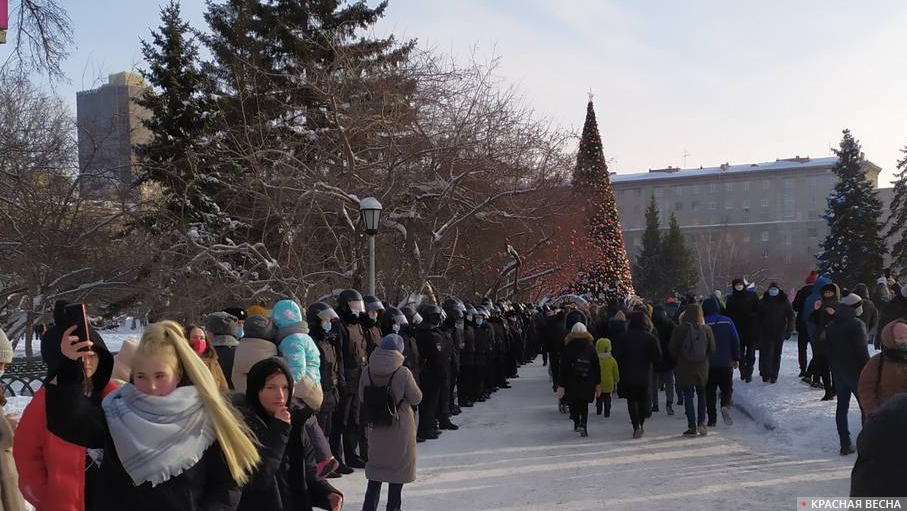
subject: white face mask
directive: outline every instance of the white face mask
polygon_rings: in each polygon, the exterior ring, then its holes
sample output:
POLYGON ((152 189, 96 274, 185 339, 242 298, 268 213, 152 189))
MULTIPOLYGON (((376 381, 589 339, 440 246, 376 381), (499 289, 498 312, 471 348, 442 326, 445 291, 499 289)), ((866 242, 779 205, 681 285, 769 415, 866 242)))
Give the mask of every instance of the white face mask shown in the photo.
POLYGON ((395 333, 399 333, 401 327, 397 324, 394 324, 392 327, 392 331, 395 333))

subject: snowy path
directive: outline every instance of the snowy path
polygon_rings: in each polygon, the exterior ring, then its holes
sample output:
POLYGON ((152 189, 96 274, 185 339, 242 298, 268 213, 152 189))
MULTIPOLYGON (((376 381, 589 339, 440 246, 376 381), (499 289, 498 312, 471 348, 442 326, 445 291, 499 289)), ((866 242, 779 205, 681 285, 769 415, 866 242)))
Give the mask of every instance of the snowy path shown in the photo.
MULTIPOLYGON (((404 487, 404 510, 504 510, 508 511, 630 509, 727 509, 744 510, 792 509, 798 496, 829 497, 847 496, 853 456, 843 458, 834 452, 788 455, 786 446, 769 432, 736 414, 734 425, 713 427, 707 437, 687 439, 680 436, 686 425, 680 406, 671 418, 662 411, 646 422, 646 437, 632 441, 625 400, 616 400, 610 419, 590 415, 590 437, 581 439, 565 416, 558 414, 545 370, 539 361, 521 369, 521 378, 512 381, 513 389, 497 392, 489 402, 478 404, 454 419, 462 429, 444 433, 440 439, 419 445, 418 481, 404 487)), ((333 481, 346 495, 345 509, 360 509, 365 486, 364 471, 333 481)), ((832 421, 815 426, 823 430, 835 427, 832 421)))

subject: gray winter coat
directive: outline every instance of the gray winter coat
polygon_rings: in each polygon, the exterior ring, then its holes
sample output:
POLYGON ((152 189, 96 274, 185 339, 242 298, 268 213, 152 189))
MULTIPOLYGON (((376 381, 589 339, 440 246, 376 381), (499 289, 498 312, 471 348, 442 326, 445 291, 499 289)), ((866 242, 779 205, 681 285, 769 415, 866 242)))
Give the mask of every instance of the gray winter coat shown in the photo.
POLYGON ((397 401, 401 402, 397 409, 399 419, 390 426, 370 426, 367 431, 368 439, 368 459, 365 470, 367 480, 401 484, 413 482, 416 477, 416 425, 412 407, 419 404, 422 399, 422 393, 409 369, 403 366, 404 356, 398 350, 374 349, 370 356, 368 366, 362 370, 358 394, 361 403, 364 398, 364 388, 368 385, 386 385, 391 374, 397 371, 391 383, 391 389, 397 401))

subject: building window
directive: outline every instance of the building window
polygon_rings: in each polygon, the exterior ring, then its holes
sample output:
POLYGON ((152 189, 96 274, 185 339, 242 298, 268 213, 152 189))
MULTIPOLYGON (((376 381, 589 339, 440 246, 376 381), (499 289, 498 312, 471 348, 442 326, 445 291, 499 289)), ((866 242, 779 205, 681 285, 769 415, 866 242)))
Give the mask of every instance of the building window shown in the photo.
POLYGON ((786 219, 793 219, 795 216, 795 206, 793 197, 785 197, 783 200, 783 217, 786 219))
POLYGON ((698 195, 700 192, 700 187, 698 184, 694 184, 693 186, 692 184, 692 194, 694 195, 698 195))
POLYGON ((617 193, 617 199, 622 199, 624 196, 624 190, 618 190, 617 193))
POLYGON ((717 202, 715 201, 710 201, 709 204, 709 210, 716 210, 717 208, 717 202))
POLYGON ((761 241, 764 242, 768 242, 769 240, 769 232, 767 231, 762 231, 761 236, 761 241))
POLYGON ((767 248, 762 247, 761 255, 762 259, 767 259, 768 257, 768 252, 767 248))
POLYGON ((750 191, 750 187, 751 185, 749 181, 744 181, 743 184, 743 191, 746 192, 750 191))
POLYGON ((633 239, 633 243, 634 247, 640 247, 642 246, 642 242, 641 237, 634 237, 633 239))
POLYGON ((733 190, 733 186, 732 182, 726 182, 725 185, 725 191, 728 192, 732 192, 733 190))
POLYGON ((746 209, 744 212, 743 216, 744 222, 751 222, 752 218, 752 214, 750 210, 746 209))
POLYGON ((731 200, 726 200, 725 203, 725 209, 729 209, 727 210, 733 209, 733 201, 731 200))
POLYGON ((748 232, 744 232, 743 237, 742 235, 743 242, 748 243, 750 242, 750 233, 748 232))
POLYGON ((742 208, 745 210, 749 210, 751 206, 751 203, 750 199, 744 199, 742 203, 742 208))
POLYGON ((710 186, 710 192, 713 193, 717 193, 718 189, 718 184, 716 183, 711 183, 710 186))
POLYGON ((770 190, 771 186, 771 181, 766 179, 762 181, 762 190, 765 191, 770 190))
POLYGON ((663 187, 656 187, 653 189, 653 193, 656 198, 660 198, 664 196, 664 191, 663 187))
POLYGON ((699 201, 692 201, 691 204, 691 211, 698 211, 699 209, 699 201))
POLYGON ((792 254, 790 254, 789 252, 785 254, 785 264, 791 264, 792 262, 792 254))
POLYGON ((785 234, 785 245, 789 246, 792 245, 792 232, 790 231, 786 231, 785 234))
POLYGON ((642 195, 642 190, 638 188, 633 190, 636 198, 640 198, 642 195))
POLYGON ((676 202, 675 205, 675 210, 678 211, 682 211, 683 209, 683 203, 681 202, 676 202))
POLYGON ((807 230, 807 235, 809 239, 817 239, 817 229, 815 228, 810 228, 808 229, 807 230))
POLYGON ((794 190, 795 186, 795 179, 791 178, 786 178, 788 179, 784 179, 783 186, 785 191, 790 191, 794 190))
POLYGON ((766 208, 769 207, 769 199, 767 198, 762 198, 761 201, 761 206, 762 208, 766 208))
POLYGON ((675 196, 677 196, 679 197, 683 195, 683 186, 681 185, 679 185, 674 187, 675 196))

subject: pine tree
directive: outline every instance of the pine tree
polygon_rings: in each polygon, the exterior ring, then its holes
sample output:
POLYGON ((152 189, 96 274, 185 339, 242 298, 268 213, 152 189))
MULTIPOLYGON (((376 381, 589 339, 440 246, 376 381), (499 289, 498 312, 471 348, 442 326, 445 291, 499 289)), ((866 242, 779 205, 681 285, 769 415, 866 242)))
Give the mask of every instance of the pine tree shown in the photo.
POLYGON ((873 282, 881 273, 887 248, 882 233, 882 205, 872 184, 867 178, 860 144, 851 134, 849 130, 844 130, 840 148, 833 151, 839 158, 832 170, 840 178, 829 198, 825 216, 829 229, 822 251, 818 256, 820 269, 837 283, 851 287, 858 283, 873 282))
MULTIPOLYGON (((162 24, 157 31, 152 31, 152 42, 142 41, 142 52, 149 68, 141 73, 151 86, 135 102, 149 110, 151 116, 142 122, 152 135, 151 141, 135 148, 143 169, 139 184, 154 183, 160 186, 165 200, 165 213, 172 213, 171 221, 182 220, 189 224, 216 224, 218 210, 214 196, 218 192, 220 179, 215 166, 208 165, 195 150, 206 128, 206 117, 210 108, 203 93, 205 79, 199 69, 197 44, 191 35, 188 23, 182 20, 179 3, 172 0, 169 4, 161 9, 162 24)), ((150 228, 158 232, 165 231, 173 227, 159 214, 156 218, 145 218, 150 228)))
POLYGON ((662 251, 662 239, 659 214, 654 196, 652 196, 645 213, 646 228, 642 237, 642 248, 633 267, 633 280, 639 295, 649 299, 655 299, 664 295, 666 277, 662 251))
POLYGON ((626 252, 616 204, 603 151, 591 97, 587 107, 587 113, 577 157, 577 162, 573 176, 573 190, 584 203, 588 221, 587 230, 579 241, 587 250, 580 250, 587 257, 578 271, 577 279, 571 287, 572 292, 590 295, 594 299, 602 301, 613 298, 620 299, 635 294, 629 262, 626 252))
POLYGON ((906 156, 898 162, 897 167, 899 171, 896 175, 897 179, 894 188, 894 196, 890 205, 887 236, 894 237, 894 243, 891 255, 891 266, 901 271, 907 269, 907 146, 900 151, 906 156))
MULTIPOLYGON (((693 253, 687 246, 681 233, 680 227, 675 215, 671 214, 668 231, 663 239, 663 267, 667 273, 664 280, 668 286, 682 293, 690 292, 694 289, 698 281, 698 274, 693 253)), ((664 296, 671 290, 663 292, 664 296)))

